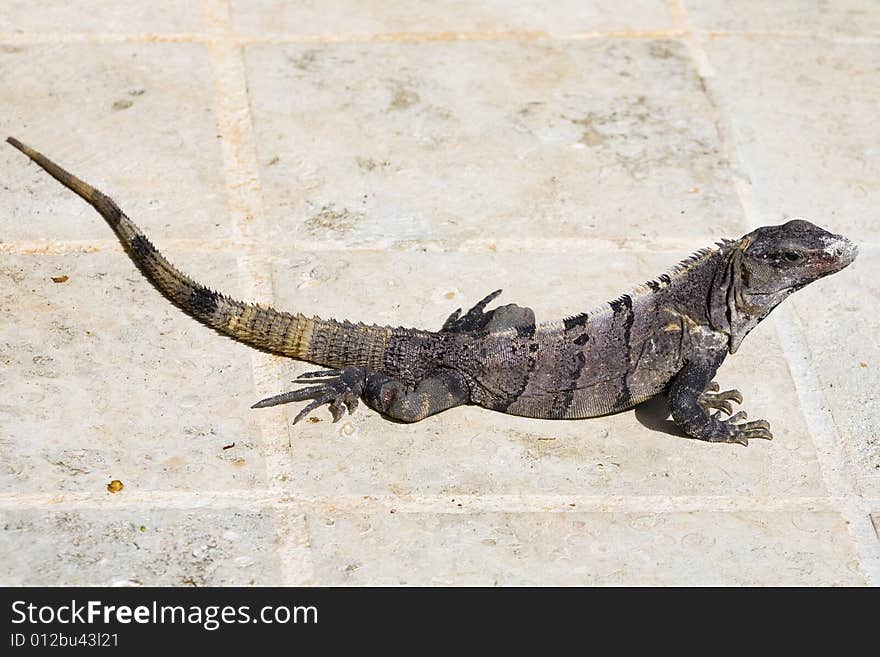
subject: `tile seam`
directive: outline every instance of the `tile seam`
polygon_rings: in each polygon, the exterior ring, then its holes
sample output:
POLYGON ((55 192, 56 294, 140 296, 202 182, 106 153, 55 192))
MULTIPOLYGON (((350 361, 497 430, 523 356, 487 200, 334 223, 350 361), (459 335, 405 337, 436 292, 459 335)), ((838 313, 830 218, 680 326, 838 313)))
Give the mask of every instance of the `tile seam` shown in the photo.
MULTIPOLYGON (((214 80, 218 128, 222 138, 223 163, 229 209, 237 236, 236 243, 253 244, 260 241, 269 244, 259 178, 256 137, 253 127, 243 46, 230 38, 230 10, 228 0, 205 0, 204 9, 208 32, 212 38, 208 44, 214 80)), ((288 477, 292 446, 284 407, 251 411, 250 422, 258 428, 261 451, 270 484, 277 489, 288 477)), ((276 548, 281 570, 281 583, 288 586, 312 583, 313 564, 308 550, 290 549, 296 527, 284 509, 276 509, 274 516, 276 536, 276 548)), ((250 248, 237 256, 239 279, 243 284, 243 296, 255 302, 269 303, 273 300, 272 269, 268 260, 250 257, 250 248)), ((251 367, 255 390, 268 394, 278 394, 284 386, 278 359, 257 350, 251 350, 251 367)))
POLYGON ((838 44, 874 45, 880 42, 880 34, 838 34, 820 31, 785 31, 686 29, 658 29, 654 30, 590 30, 561 34, 544 31, 501 31, 479 32, 466 31, 434 32, 395 32, 352 34, 280 34, 265 36, 232 33, 222 34, 206 32, 106 33, 63 32, 27 33, 0 33, 0 45, 29 45, 141 43, 183 43, 204 44, 221 43, 235 46, 258 45, 309 45, 461 42, 516 42, 525 43, 550 41, 678 39, 693 35, 714 39, 733 39, 737 38, 793 41, 820 39, 838 44))
POLYGON ((287 494, 278 490, 263 490, 167 492, 163 491, 141 492, 126 491, 120 494, 82 492, 66 493, 0 494, 0 510, 55 510, 62 511, 96 509, 105 510, 140 508, 182 509, 267 508, 283 509, 293 513, 368 513, 384 511, 391 513, 457 513, 461 514, 490 513, 576 513, 580 512, 639 513, 683 513, 706 512, 736 513, 749 512, 837 512, 840 505, 861 499, 856 496, 842 497, 820 496, 728 496, 655 494, 651 495, 514 494, 344 495, 303 495, 287 494))

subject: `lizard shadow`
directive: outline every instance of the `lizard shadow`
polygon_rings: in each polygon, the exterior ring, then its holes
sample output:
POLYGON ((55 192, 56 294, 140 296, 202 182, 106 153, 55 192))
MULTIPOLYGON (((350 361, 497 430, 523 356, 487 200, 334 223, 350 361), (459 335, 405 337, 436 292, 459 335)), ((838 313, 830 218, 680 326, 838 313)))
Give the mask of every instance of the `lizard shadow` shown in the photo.
POLYGON ((646 428, 682 438, 687 438, 688 436, 682 432, 674 422, 670 418, 670 409, 665 395, 660 394, 638 405, 634 409, 636 419, 646 428))

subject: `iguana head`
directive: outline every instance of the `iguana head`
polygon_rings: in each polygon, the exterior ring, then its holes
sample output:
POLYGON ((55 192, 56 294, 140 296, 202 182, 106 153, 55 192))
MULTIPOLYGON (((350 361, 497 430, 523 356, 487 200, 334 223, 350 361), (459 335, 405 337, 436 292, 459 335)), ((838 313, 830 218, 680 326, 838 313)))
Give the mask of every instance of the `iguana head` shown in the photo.
MULTIPOLYGON (((782 292, 791 293, 818 279, 841 270, 853 262, 857 254, 857 246, 843 236, 832 234, 805 220, 795 219, 784 224, 759 228, 743 238, 738 246, 742 250, 741 271, 744 287, 743 292, 750 297, 771 297, 782 292)), ((759 299, 755 299, 758 304, 763 305, 759 299)))
POLYGON ((750 330, 790 294, 823 277, 841 270, 854 261, 858 251, 857 246, 845 237, 833 234, 805 220, 795 219, 783 224, 758 228, 735 243, 715 284, 717 288, 711 302, 712 317, 730 336, 730 353, 734 353, 750 330))

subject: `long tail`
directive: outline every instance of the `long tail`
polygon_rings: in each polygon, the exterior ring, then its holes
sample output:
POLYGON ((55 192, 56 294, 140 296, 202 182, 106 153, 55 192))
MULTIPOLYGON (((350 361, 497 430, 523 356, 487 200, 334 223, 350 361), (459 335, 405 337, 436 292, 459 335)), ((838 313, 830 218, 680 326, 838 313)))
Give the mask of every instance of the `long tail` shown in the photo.
POLYGON ((395 329, 306 317, 300 314, 292 314, 231 299, 194 281, 174 267, 153 245, 112 199, 73 175, 41 154, 9 136, 7 142, 26 155, 63 185, 76 193, 96 209, 114 231, 135 264, 159 291, 190 316, 222 333, 247 344, 275 353, 329 367, 363 366, 375 371, 384 371, 386 346, 395 329))

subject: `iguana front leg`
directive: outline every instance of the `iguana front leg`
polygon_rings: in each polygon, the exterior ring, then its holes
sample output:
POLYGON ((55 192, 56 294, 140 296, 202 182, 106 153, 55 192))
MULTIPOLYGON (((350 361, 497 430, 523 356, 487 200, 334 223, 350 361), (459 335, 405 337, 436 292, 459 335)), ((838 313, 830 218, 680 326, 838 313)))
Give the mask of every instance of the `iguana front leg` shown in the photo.
POLYGON ((735 390, 718 393, 718 386, 710 381, 718 367, 717 363, 693 361, 688 363, 673 379, 668 391, 668 397, 673 419, 680 429, 691 437, 712 442, 738 443, 747 446, 749 439, 772 439, 769 422, 762 420, 741 423, 747 416, 743 410, 726 419, 720 419, 721 411, 731 412, 729 401, 742 402, 742 395, 735 390), (710 415, 711 408, 721 409, 710 415))
POLYGON ((454 370, 439 369, 410 389, 404 384, 381 373, 371 372, 359 367, 352 367, 341 370, 326 370, 306 373, 298 377, 296 381, 321 381, 315 385, 267 398, 255 404, 252 408, 260 408, 297 401, 313 400, 294 418, 294 425, 315 409, 327 403, 335 423, 343 416, 345 408, 350 414, 355 409, 360 397, 369 406, 389 418, 403 422, 415 422, 442 411, 469 402, 469 389, 463 376, 454 370))
POLYGON ((469 332, 481 330, 493 331, 514 328, 533 330, 535 326, 535 315, 532 309, 512 304, 504 305, 484 313, 485 306, 501 294, 502 290, 496 290, 480 301, 464 315, 460 316, 461 310, 460 308, 451 314, 439 332, 469 332))

